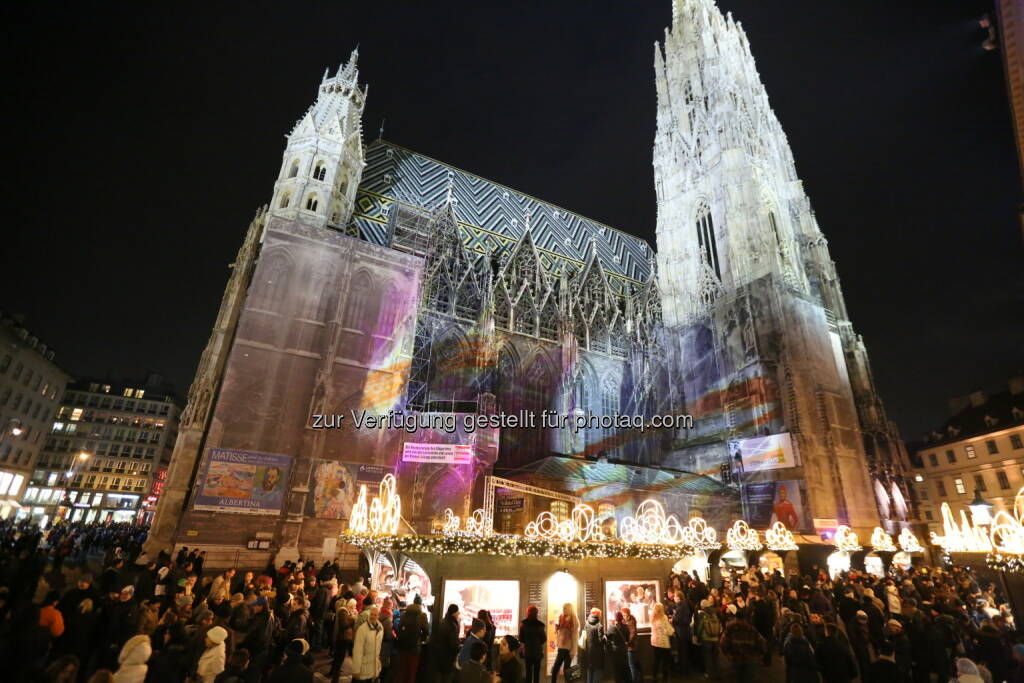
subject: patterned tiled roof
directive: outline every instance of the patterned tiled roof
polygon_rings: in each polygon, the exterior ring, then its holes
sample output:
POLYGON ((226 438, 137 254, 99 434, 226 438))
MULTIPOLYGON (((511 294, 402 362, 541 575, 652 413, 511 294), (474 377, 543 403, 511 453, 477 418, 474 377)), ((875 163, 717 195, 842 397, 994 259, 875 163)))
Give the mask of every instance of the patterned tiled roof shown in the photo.
POLYGON ((456 202, 455 211, 467 249, 478 254, 493 253, 499 256, 511 249, 524 234, 528 212, 531 232, 545 266, 555 275, 567 268, 571 275, 583 267, 593 240, 603 268, 612 280, 643 282, 649 278, 651 247, 644 240, 496 183, 385 141, 377 140, 366 149, 366 162, 356 200, 353 220, 363 238, 381 245, 387 241, 387 214, 396 199, 431 211, 446 199, 450 184, 456 202))

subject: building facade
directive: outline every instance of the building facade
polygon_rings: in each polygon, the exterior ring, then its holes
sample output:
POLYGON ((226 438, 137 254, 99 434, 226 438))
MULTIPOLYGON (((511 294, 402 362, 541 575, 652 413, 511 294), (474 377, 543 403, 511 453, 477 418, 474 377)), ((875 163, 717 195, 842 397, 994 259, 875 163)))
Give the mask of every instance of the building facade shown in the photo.
POLYGON ((909 471, 913 480, 913 492, 929 529, 943 536, 942 504, 946 502, 957 520, 977 494, 993 506, 992 515, 1001 510, 1012 514, 1016 494, 1024 485, 1024 376, 1009 379, 1006 390, 990 394, 980 391, 952 400, 950 404, 952 415, 945 423, 931 432, 925 440, 912 446, 909 471))
POLYGON ((0 519, 5 519, 17 513, 21 496, 31 475, 33 466, 44 444, 58 406, 58 401, 69 378, 54 362, 54 351, 36 337, 17 320, 0 312, 0 430, 0 519))
MULTIPOLYGON (((448 506, 465 516, 480 498, 481 478, 497 467, 509 473, 568 471, 565 458, 640 466, 655 473, 635 485, 651 485, 659 468, 675 472, 674 513, 700 512, 721 526, 742 515, 763 527, 783 514, 794 530, 811 531, 844 523, 867 535, 882 518, 891 531, 908 522, 901 445, 873 387, 865 346, 848 320, 833 263, 795 171, 785 137, 769 106, 742 29, 707 0, 691 0, 675 7, 672 27, 655 56, 658 132, 653 153, 658 204, 658 254, 646 241, 386 141, 362 144, 361 118, 367 90, 358 82, 357 53, 333 75, 325 72, 315 101, 290 133, 270 202, 252 221, 235 262, 214 328, 192 386, 148 550, 185 544, 237 559, 239 546, 261 549, 247 563, 327 553, 350 512, 358 485, 395 471, 410 526, 425 527, 448 506), (464 425, 466 416, 539 415, 568 418, 549 427, 540 421, 472 431, 438 424, 464 425), (403 428, 365 428, 357 415, 414 416, 436 420, 403 428), (601 422, 601 416, 638 416, 645 425, 658 416, 693 416, 656 430, 601 422), (434 462, 422 455, 425 443, 452 460, 434 462), (473 456, 452 457, 447 447, 468 447, 473 456)), ((632 495, 602 494, 607 487, 572 484, 612 516, 632 495)), ((633 475, 606 475, 616 483, 633 475)))
POLYGON ((68 386, 48 427, 44 446, 33 466, 28 484, 21 499, 22 515, 45 521, 64 519, 73 522, 113 522, 148 523, 154 513, 177 433, 181 409, 173 390, 156 374, 143 381, 78 380, 68 386))

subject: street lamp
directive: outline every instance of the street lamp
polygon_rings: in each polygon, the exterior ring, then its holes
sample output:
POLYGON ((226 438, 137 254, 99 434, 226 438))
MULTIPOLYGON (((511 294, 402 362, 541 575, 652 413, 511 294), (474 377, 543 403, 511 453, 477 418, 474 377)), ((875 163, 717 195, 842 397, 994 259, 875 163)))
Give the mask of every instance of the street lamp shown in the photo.
POLYGON ((74 458, 69 468, 65 473, 64 492, 59 504, 56 505, 54 511, 55 515, 59 512, 61 508, 69 508, 74 506, 70 496, 70 488, 72 484, 72 480, 80 468, 87 462, 91 455, 88 451, 81 450, 74 458))
POLYGON ((988 525, 991 521, 991 512, 994 507, 991 503, 982 498, 981 494, 979 489, 975 489, 975 497, 967 506, 971 511, 974 523, 977 525, 988 525))

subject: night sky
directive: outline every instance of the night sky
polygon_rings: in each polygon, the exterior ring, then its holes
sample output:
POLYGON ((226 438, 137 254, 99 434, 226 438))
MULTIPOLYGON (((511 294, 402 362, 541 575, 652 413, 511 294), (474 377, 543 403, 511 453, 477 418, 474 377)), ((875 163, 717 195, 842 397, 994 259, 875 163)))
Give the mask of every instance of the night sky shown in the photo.
MULTIPOLYGON (((59 363, 76 375, 140 376, 150 370, 162 372, 185 393, 209 334, 232 260, 252 214, 270 198, 286 134, 312 101, 325 66, 335 69, 359 43, 361 80, 370 84, 364 138, 375 139, 383 116, 386 139, 654 241, 655 211, 651 159, 655 122, 652 46, 670 20, 670 0, 639 3, 270 3, 13 3, 5 7, 7 181, 2 185, 5 226, 0 254, 0 307, 25 314, 27 326, 57 350, 59 363)), ((975 23, 987 2, 720 0, 745 26, 773 107, 787 132, 797 164, 838 268, 852 320, 869 345, 876 381, 891 415, 911 439, 945 418, 945 397, 997 384, 1024 366, 1022 247, 1014 206, 1021 195, 1000 55, 979 48, 985 33, 975 23)))

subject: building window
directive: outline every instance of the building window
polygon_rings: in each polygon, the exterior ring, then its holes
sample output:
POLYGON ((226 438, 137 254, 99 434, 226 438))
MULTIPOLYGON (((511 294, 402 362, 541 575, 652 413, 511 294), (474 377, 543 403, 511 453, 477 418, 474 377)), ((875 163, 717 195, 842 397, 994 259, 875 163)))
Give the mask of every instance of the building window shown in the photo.
POLYGON ((282 195, 279 205, 279 208, 288 208, 290 203, 290 193, 286 192, 282 195))
POLYGON ((135 392, 135 398, 136 398, 140 399, 144 397, 144 393, 145 393, 143 389, 137 389, 135 392))
POLYGON ((945 451, 946 456, 949 464, 956 463, 957 460, 954 451, 951 449, 945 451))
POLYGON ((999 470, 996 474, 999 485, 1001 489, 1005 490, 1010 489, 1010 483, 1007 475, 1005 471, 999 470))
POLYGON ((975 449, 973 445, 965 445, 965 449, 968 459, 972 459, 976 458, 976 454, 975 449))
POLYGON ((288 176, 289 178, 293 178, 297 176, 299 168, 299 160, 295 159, 292 163, 288 176))
POLYGON ((0 362, 0 373, 6 373, 10 366, 12 361, 12 356, 6 353, 3 358, 0 362))
POLYGON ((940 497, 946 497, 947 495, 946 489, 943 480, 936 481, 936 486, 937 492, 940 497))
POLYGON ((923 482, 924 480, 923 476, 919 474, 916 474, 914 478, 916 482, 923 482))
POLYGON ((966 493, 966 489, 963 480, 960 478, 955 478, 954 483, 957 493, 962 495, 966 493))
POLYGON ((920 496, 922 500, 928 500, 929 496, 927 488, 922 487, 920 491, 920 496))
POLYGON ((715 273, 716 277, 720 280, 721 276, 713 222, 710 207, 703 203, 697 212, 696 225, 699 250, 704 261, 715 273))
POLYGON ((569 502, 556 500, 550 503, 550 512, 559 522, 569 520, 569 502))
POLYGON ((975 486, 977 490, 982 491, 986 491, 987 489, 983 475, 974 475, 975 486))
POLYGON ((313 176, 315 180, 322 181, 326 178, 326 167, 323 161, 318 161, 314 169, 313 176))
POLYGON ((986 441, 987 450, 989 454, 997 454, 999 451, 995 440, 991 439, 986 441))
POLYGON ((317 210, 318 205, 318 201, 315 194, 312 194, 307 197, 306 206, 306 210, 314 212, 317 210))
POLYGON ((938 466, 938 462, 937 457, 935 453, 929 453, 928 456, 930 465, 934 467, 938 466))
POLYGON ((933 514, 931 510, 927 510, 926 509, 925 514, 926 519, 930 521, 933 520, 933 514))
POLYGON ((1019 449, 1024 448, 1024 440, 1023 442, 1020 434, 1011 434, 1009 438, 1010 438, 1010 442, 1013 449, 1019 449))

